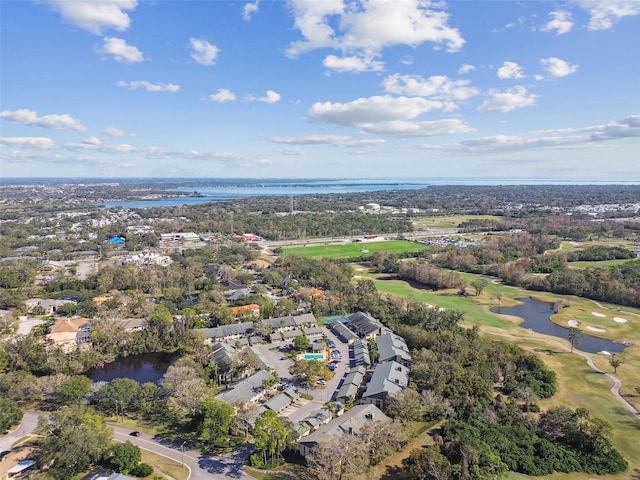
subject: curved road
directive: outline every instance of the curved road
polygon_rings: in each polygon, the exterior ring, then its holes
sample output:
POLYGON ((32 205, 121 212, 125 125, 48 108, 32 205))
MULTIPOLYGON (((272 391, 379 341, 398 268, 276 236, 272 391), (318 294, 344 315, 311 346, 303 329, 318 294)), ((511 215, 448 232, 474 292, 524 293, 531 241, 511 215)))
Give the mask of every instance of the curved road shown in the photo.
MULTIPOLYGON (((113 428, 115 440, 128 441, 140 447, 171 459, 179 463, 184 463, 185 467, 189 469, 189 480, 229 479, 246 480, 254 480, 242 470, 246 459, 253 452, 250 445, 243 445, 230 454, 222 456, 209 456, 197 451, 186 449, 182 451, 180 445, 176 445, 166 441, 152 437, 143 433, 138 438, 130 435, 131 430, 112 424, 108 424, 113 428)), ((10 450, 14 443, 33 432, 37 426, 38 419, 41 414, 36 412, 26 412, 20 425, 7 435, 0 437, 0 451, 10 450)))

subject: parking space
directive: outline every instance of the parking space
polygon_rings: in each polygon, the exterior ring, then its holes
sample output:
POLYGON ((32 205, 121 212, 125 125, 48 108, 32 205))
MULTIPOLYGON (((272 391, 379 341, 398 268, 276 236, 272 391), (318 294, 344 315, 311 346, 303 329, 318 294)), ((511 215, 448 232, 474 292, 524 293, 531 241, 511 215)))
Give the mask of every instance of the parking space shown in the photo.
MULTIPOLYGON (((329 349, 339 352, 340 358, 335 360, 334 378, 327 378, 324 385, 316 385, 312 388, 300 391, 315 397, 312 401, 302 399, 283 410, 280 415, 287 416, 291 421, 296 422, 301 420, 316 410, 322 407, 322 405, 331 400, 333 395, 349 368, 349 346, 343 342, 328 328, 324 328, 323 332, 326 336, 328 341, 334 346, 329 349)), ((258 345, 253 347, 278 374, 281 380, 285 382, 293 382, 289 370, 293 363, 277 348, 289 345, 288 341, 258 345)))

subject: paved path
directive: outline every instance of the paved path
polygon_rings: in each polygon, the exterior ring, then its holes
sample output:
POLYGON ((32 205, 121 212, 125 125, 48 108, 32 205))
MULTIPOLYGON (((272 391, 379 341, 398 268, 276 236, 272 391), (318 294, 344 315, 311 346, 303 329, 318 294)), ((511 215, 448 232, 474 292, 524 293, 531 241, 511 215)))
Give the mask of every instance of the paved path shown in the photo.
POLYGON ((243 466, 246 459, 251 453, 252 449, 250 445, 243 445, 230 454, 222 456, 209 456, 197 451, 186 448, 182 450, 181 446, 143 433, 137 437, 129 435, 132 430, 110 424, 114 431, 114 439, 122 441, 128 441, 140 447, 171 459, 179 463, 183 463, 190 471, 189 480, 222 479, 252 480, 254 479, 243 471, 243 466))

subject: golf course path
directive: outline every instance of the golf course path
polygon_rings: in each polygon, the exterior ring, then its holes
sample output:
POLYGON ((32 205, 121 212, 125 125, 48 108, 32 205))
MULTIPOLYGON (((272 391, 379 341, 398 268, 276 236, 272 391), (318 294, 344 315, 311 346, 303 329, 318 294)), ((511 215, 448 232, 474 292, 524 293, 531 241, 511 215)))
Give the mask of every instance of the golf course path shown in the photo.
MULTIPOLYGON (((598 373, 603 374, 613 381, 614 384, 611 391, 615 398, 630 412, 637 418, 640 419, 640 413, 628 402, 621 396, 619 392, 622 385, 621 381, 614 375, 606 372, 597 367, 589 355, 580 351, 574 350, 573 353, 580 355, 585 358, 591 369, 598 373)), ((549 338, 548 343, 554 343, 562 349, 566 351, 571 351, 570 348, 560 341, 549 338)), ((537 337, 518 336, 518 338, 535 341, 540 341, 541 339, 537 337)), ((484 332, 492 335, 513 338, 513 335, 503 334, 492 332, 484 332)))

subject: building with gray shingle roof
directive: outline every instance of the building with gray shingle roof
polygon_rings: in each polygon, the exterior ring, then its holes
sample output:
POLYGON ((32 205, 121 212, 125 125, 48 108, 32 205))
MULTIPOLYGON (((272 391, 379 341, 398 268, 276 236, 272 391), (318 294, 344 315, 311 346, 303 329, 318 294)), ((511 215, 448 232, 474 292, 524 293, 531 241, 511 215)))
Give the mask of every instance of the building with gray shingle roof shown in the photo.
POLYGON ((293 319, 296 324, 298 328, 311 328, 317 326, 317 320, 313 314, 314 313, 306 313, 293 317, 293 319))
POLYGON ((310 426, 313 431, 321 425, 325 424, 332 420, 333 416, 332 412, 326 408, 322 408, 313 412, 302 420, 310 426))
POLYGON ((391 419, 385 415, 382 411, 373 405, 357 405, 352 408, 339 417, 335 418, 328 423, 320 426, 317 430, 302 439, 299 443, 299 453, 304 457, 327 435, 333 435, 342 436, 351 434, 357 435, 367 423, 377 420, 385 424, 391 422, 391 419))
POLYGON ((381 322, 370 315, 363 312, 356 312, 348 316, 347 326, 361 338, 373 338, 389 330, 381 324, 381 322))
POLYGON ((337 400, 346 403, 348 399, 354 400, 356 398, 365 376, 366 370, 364 366, 356 366, 350 370, 342 381, 340 387, 334 397, 337 400))
POLYGON ((361 365, 367 367, 371 366, 370 354, 369 351, 368 344, 366 340, 359 339, 353 342, 352 346, 353 354, 353 364, 357 366, 361 365))
POLYGON ((391 362, 381 363, 377 365, 362 397, 359 403, 376 405, 379 408, 383 408, 387 397, 390 395, 402 390, 408 386, 410 369, 396 362, 392 361, 391 362))
POLYGON ((234 378, 231 366, 232 367, 236 350, 234 347, 229 344, 222 342, 216 342, 212 347, 212 351, 209 355, 209 361, 217 366, 216 377, 216 383, 226 383, 234 380, 234 378))
POLYGON ((402 337, 393 333, 387 333, 377 337, 376 341, 378 352, 378 361, 381 363, 389 361, 394 361, 408 367, 412 364, 412 359, 405 341, 402 337))
POLYGON ((323 329, 320 327, 305 327, 301 328, 301 330, 304 335, 310 338, 314 338, 321 337, 323 334, 323 329))
POLYGON ((276 413, 280 412, 290 405, 292 401, 290 397, 283 393, 279 393, 281 394, 276 395, 264 403, 264 406, 271 410, 272 410, 276 413))
POLYGON ((358 335, 347 327, 346 325, 341 322, 332 322, 331 327, 332 329, 339 338, 346 343, 350 344, 359 339, 358 335))
POLYGON ((270 381, 274 379, 273 375, 265 370, 259 370, 252 375, 238 382, 216 395, 215 398, 226 402, 230 404, 237 402, 244 402, 249 401, 256 402, 264 396, 266 390, 263 384, 266 381, 270 381))
POLYGON ((217 327, 197 329, 195 331, 203 335, 206 343, 213 343, 219 341, 228 341, 245 337, 252 332, 253 326, 253 322, 243 322, 226 325, 222 325, 217 327))

